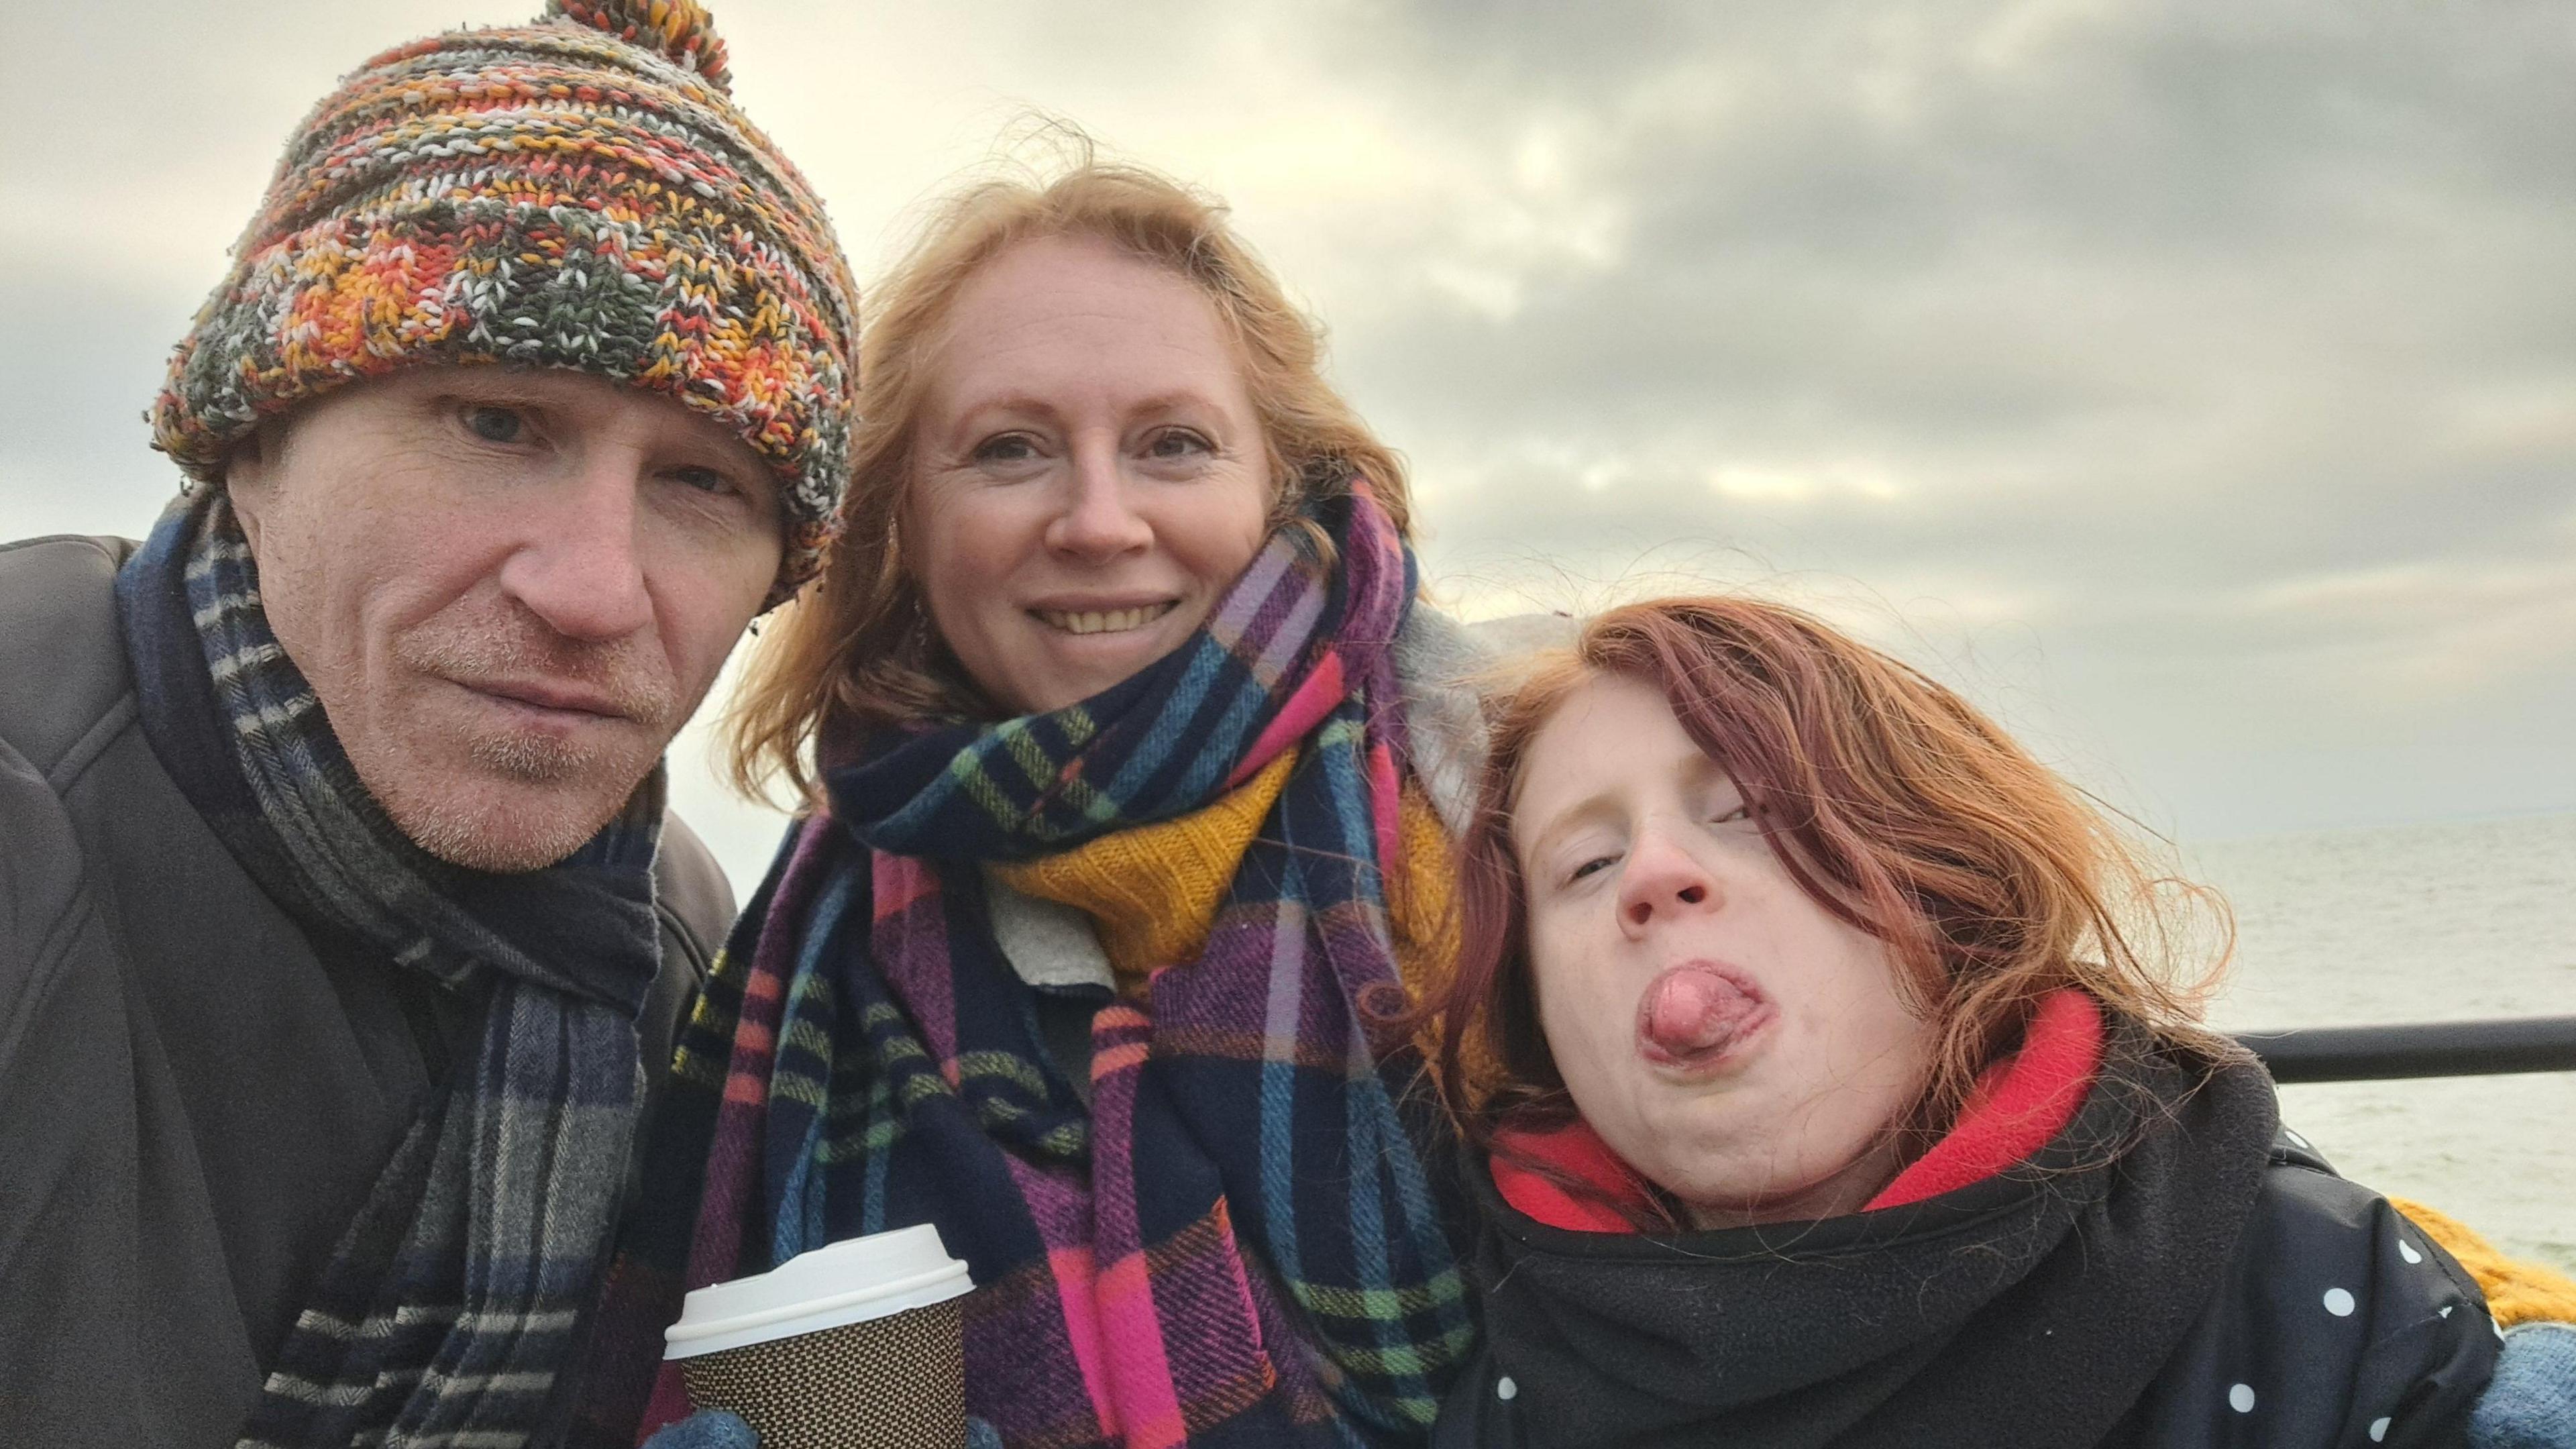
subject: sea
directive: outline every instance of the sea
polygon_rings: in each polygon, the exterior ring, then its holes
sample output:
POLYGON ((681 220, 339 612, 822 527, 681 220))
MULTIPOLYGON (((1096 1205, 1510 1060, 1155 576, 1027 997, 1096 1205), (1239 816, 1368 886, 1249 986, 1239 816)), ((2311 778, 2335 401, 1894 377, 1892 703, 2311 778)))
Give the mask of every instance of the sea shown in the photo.
MULTIPOLYGON (((2457 823, 2296 833, 2187 845, 2181 852, 2186 872, 2221 891, 2234 911, 2237 935, 2233 968, 2209 1010, 2213 1023, 2230 1031, 2576 1014, 2576 814, 2544 814, 2457 823)), ((2477 1230, 2499 1247, 2576 1274, 2576 1072, 2285 1086, 2282 1115, 2348 1178, 2438 1208, 2477 1230)))

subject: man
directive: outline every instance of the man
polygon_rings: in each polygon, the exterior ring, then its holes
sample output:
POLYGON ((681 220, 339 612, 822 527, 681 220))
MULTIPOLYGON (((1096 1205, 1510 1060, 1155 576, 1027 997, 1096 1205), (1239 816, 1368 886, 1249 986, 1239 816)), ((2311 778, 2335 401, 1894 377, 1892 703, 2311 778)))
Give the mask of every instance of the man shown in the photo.
POLYGON ((154 435, 194 481, 145 543, 59 538, 0 546, 0 1445, 517 1445, 557 1436, 650 1087, 732 900, 705 849, 664 814, 660 756, 748 622, 812 575, 832 525, 851 423, 856 293, 818 201, 727 98, 723 47, 687 0, 557 0, 538 23, 423 40, 370 61, 305 120, 225 279, 176 353, 154 435))

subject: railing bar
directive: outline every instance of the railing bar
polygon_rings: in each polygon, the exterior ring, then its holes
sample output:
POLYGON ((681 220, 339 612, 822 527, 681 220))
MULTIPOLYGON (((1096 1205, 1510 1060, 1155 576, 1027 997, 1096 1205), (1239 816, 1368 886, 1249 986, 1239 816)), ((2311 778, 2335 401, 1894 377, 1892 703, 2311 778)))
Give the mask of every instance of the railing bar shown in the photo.
POLYGON ((2576 1071, 2576 1015, 2564 1016, 2244 1032, 2235 1038, 2262 1059, 2277 1081, 2288 1083, 2576 1071))

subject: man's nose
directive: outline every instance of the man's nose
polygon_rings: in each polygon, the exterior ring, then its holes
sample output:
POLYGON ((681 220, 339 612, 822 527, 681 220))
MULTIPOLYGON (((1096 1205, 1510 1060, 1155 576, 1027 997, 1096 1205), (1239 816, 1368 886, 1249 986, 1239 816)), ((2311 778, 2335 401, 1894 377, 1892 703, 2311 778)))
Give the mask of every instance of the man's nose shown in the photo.
POLYGON ((650 625, 653 615, 639 530, 644 468, 639 453, 607 448, 584 458, 576 470, 554 486, 530 488, 519 500, 527 515, 518 520, 519 543, 503 566, 500 580, 505 590, 563 637, 588 640, 620 639, 650 625))
POLYGON ((1720 908, 1724 898, 1717 876, 1691 851, 1660 827, 1650 826, 1640 831, 1633 843, 1620 882, 1619 914, 1623 929, 1634 937, 1658 923, 1720 908))
POLYGON ((1046 527, 1045 542, 1049 549, 1088 561, 1102 561, 1151 546, 1154 534, 1150 523, 1136 510, 1120 451, 1108 440, 1084 440, 1075 446, 1062 505, 1046 527))

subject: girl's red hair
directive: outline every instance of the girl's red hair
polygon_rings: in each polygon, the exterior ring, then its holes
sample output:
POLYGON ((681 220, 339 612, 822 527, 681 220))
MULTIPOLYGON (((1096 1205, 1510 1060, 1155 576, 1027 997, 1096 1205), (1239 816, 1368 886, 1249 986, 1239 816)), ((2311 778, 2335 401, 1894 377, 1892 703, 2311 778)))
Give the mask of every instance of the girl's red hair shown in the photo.
POLYGON ((1445 995, 1423 1005, 1439 1017, 1438 1078, 1467 1138, 1489 1149, 1497 1130, 1558 1126, 1574 1115, 1538 1023, 1527 963, 1522 881, 1510 821, 1531 740, 1573 691, 1598 676, 1632 676, 1660 690, 1687 734, 1726 771, 1753 809, 1767 841, 1801 888, 1826 911, 1888 943, 1903 993, 1934 1030, 1933 1071, 1907 1130, 1925 1147, 1953 1121, 1981 1071, 2012 1043, 2039 998, 2070 986, 2145 1024, 2159 1040, 2207 1055, 2226 1050, 2195 1018, 2217 966, 2184 980, 2174 970, 2158 888, 2174 887, 2225 915, 2209 892, 2152 876, 2098 810, 1947 687, 1795 609, 1738 597, 1685 597, 1628 605, 1591 619, 1570 652, 1545 661, 1495 710, 1491 755, 1475 817, 1460 843, 1462 956, 1445 995))

